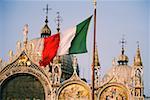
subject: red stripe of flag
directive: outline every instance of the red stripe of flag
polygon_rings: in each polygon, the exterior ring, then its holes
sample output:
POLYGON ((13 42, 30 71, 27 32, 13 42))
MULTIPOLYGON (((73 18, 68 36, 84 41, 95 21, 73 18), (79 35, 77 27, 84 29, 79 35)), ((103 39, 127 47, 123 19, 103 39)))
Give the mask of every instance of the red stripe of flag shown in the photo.
POLYGON ((60 33, 56 34, 46 38, 44 38, 44 48, 42 52, 42 60, 39 62, 40 66, 45 66, 49 64, 53 59, 55 56, 56 56, 59 45, 60 39, 60 34, 58 34, 60 33))

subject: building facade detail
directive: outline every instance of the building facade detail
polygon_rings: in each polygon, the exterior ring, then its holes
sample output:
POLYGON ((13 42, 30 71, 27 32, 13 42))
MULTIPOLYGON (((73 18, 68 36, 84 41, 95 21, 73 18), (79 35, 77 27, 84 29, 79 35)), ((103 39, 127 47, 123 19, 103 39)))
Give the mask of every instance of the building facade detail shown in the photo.
POLYGON ((143 94, 144 96, 144 91, 143 76, 143 64, 142 63, 140 51, 139 44, 138 45, 135 57, 134 58, 134 62, 132 67, 133 71, 132 75, 133 73, 133 80, 134 90, 134 94, 133 95, 135 100, 144 100, 143 94))
MULTIPOLYGON (((58 56, 54 57, 53 61, 48 64, 47 66, 43 67, 39 66, 39 61, 42 55, 41 56, 39 52, 35 52, 35 45, 32 43, 35 41, 31 40, 29 41, 27 36, 28 34, 28 25, 25 25, 23 33, 24 33, 24 39, 22 44, 19 40, 16 44, 16 54, 11 49, 9 52, 9 57, 7 62, 4 62, 0 57, 0 100, 58 100, 92 100, 92 89, 91 85, 84 80, 84 81, 80 78, 79 73, 79 67, 77 62, 77 58, 73 55, 66 55, 58 56), (31 91, 27 91, 28 88, 31 91), (15 84, 19 84, 18 86, 15 84)), ((124 44, 126 43, 124 37, 121 42, 122 45, 121 52, 117 60, 113 59, 112 65, 110 69, 102 78, 100 72, 101 68, 99 60, 97 46, 94 54, 95 58, 94 66, 95 75, 94 79, 95 90, 94 94, 95 96, 95 100, 144 100, 144 96, 143 71, 143 65, 139 45, 138 46, 134 60, 133 65, 128 65, 129 59, 125 52, 124 44)), ((41 31, 41 38, 43 38, 51 36, 51 30, 48 25, 48 11, 49 9, 47 4, 46 12, 46 16, 45 25, 41 31)), ((60 29, 60 17, 58 12, 57 25, 57 32, 61 34, 60 29)))
MULTIPOLYGON (((42 84, 37 86, 39 87, 43 87, 43 92, 39 92, 43 97, 38 96, 33 99, 37 100, 35 99, 46 100, 73 100, 71 99, 80 100, 91 100, 91 85, 86 82, 82 80, 78 74, 78 66, 76 57, 72 56, 67 56, 64 59, 63 56, 59 56, 55 57, 51 63, 45 67, 40 67, 38 64, 38 60, 40 56, 36 53, 32 52, 33 45, 29 40, 24 48, 21 42, 17 42, 16 47, 17 52, 15 53, 14 54, 12 50, 9 51, 9 58, 8 62, 4 62, 1 58, 0 63, 0 87, 1 85, 0 92, 0 96, 2 100, 6 100, 4 98, 9 97, 7 98, 12 98, 11 95, 6 95, 6 91, 14 96, 13 92, 6 90, 6 86, 7 88, 10 82, 14 79, 21 76, 25 77, 27 84, 28 82, 30 77, 28 76, 34 76, 33 80, 37 80, 32 82, 35 84, 42 84), (72 76, 65 80, 61 81, 63 73, 63 71, 67 71, 67 69, 64 70, 63 66, 64 62, 66 64, 68 63, 66 61, 70 61, 70 57, 71 57, 72 62, 67 64, 73 69, 72 74, 72 76), (69 59, 65 59, 68 57, 69 59)), ((97 87, 95 89, 95 100, 109 100, 113 99, 118 100, 144 100, 143 93, 144 89, 143 80, 143 66, 140 52, 139 45, 134 59, 133 65, 128 65, 128 61, 129 61, 128 57, 124 54, 124 50, 123 52, 119 57, 117 61, 113 59, 112 66, 104 76, 104 77, 100 79, 99 70, 100 72, 100 66, 97 49, 95 55, 96 60, 95 65, 96 65, 95 70, 95 83, 97 87)), ((15 97, 18 98, 20 97, 15 97)))
POLYGON ((70 79, 67 80, 62 83, 58 90, 57 96, 57 100, 91 100, 91 90, 89 85, 85 82, 81 80, 79 76, 78 76, 76 71, 77 67, 77 61, 76 57, 74 57, 73 62, 74 72, 70 79))

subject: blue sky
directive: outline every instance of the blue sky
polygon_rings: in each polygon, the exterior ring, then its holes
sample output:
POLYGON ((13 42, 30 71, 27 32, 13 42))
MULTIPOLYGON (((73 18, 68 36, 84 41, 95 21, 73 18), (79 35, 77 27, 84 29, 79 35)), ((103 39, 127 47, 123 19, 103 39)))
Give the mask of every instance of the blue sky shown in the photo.
MULTIPOLYGON (((149 31, 150 33, 149 25, 150 21, 148 17, 150 16, 149 9, 150 11, 150 5, 148 1, 144 0, 98 0, 97 3, 97 44, 99 52, 101 67, 102 77, 107 71, 107 70, 111 68, 111 63, 113 58, 118 56, 121 52, 121 45, 118 43, 121 39, 123 34, 125 34, 125 38, 127 42, 125 48, 125 53, 129 58, 129 65, 133 64, 133 57, 135 56, 136 50, 137 44, 136 46, 136 41, 140 41, 140 45, 142 58, 144 67, 144 78, 145 94, 150 96, 150 78, 147 76, 150 76, 150 70, 149 65, 150 67, 149 58, 150 57, 149 50, 150 44, 149 37, 150 39, 149 31)), ((0 3, 0 57, 7 60, 8 54, 9 49, 11 49, 15 52, 16 43, 18 40, 22 41, 23 39, 22 29, 25 24, 29 24, 29 36, 28 34, 29 39, 40 37, 40 33, 41 29, 44 25, 45 18, 45 14, 42 9, 48 4, 52 9, 49 13, 49 25, 52 31, 52 33, 56 33, 56 24, 54 20, 56 16, 56 12, 59 11, 62 18, 63 18, 63 22, 61 24, 61 29, 62 31, 70 27, 74 26, 86 18, 93 14, 93 7, 92 0, 83 0, 79 1, 71 0, 73 1, 65 0, 58 0, 54 1, 48 0, 42 0, 34 1, 26 0, 28 1, 22 0, 1 0, 0 3)), ((92 79, 89 73, 91 73, 92 53, 93 26, 93 20, 91 22, 87 39, 87 43, 88 53, 84 54, 77 55, 80 68, 80 74, 82 78, 84 73, 85 78, 88 80, 92 79)))

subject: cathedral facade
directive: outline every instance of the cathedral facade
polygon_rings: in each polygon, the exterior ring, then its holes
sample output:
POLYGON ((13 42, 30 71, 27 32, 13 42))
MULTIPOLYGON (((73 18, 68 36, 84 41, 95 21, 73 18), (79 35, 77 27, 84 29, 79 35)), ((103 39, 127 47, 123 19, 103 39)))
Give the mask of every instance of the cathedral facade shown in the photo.
MULTIPOLYGON (((15 55, 10 49, 9 54, 9 61, 7 62, 0 60, 0 100, 91 100, 91 94, 92 92, 91 85, 84 80, 81 79, 79 75, 79 70, 76 57, 72 55, 68 55, 60 56, 55 57, 51 63, 45 67, 39 66, 38 61, 40 57, 38 53, 33 51, 35 46, 31 43, 33 42, 28 41, 27 34, 28 30, 24 29, 24 42, 22 43, 18 41, 16 45, 16 51, 15 55)), ((110 70, 105 74, 103 78, 99 76, 101 67, 99 61, 98 55, 98 51, 96 48, 95 57, 95 69, 94 67, 95 73, 95 88, 94 90, 95 100, 144 100, 143 93, 144 89, 143 80, 143 67, 142 60, 140 52, 140 48, 138 44, 137 50, 135 54, 134 61, 132 65, 128 65, 128 58, 125 54, 124 43, 124 38, 122 41, 122 46, 121 53, 117 59, 117 61, 114 59, 112 62, 112 66, 110 70)), ((51 36, 51 31, 48 25, 48 17, 46 16, 45 26, 42 29, 41 34, 41 38, 51 36)), ((59 26, 57 30, 59 33, 59 26)))

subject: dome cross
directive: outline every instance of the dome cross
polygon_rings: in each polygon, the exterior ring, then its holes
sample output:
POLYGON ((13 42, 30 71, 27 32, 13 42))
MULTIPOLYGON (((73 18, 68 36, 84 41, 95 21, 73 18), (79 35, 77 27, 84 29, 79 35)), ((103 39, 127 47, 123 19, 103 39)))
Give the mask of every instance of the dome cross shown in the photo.
POLYGON ((47 25, 48 21, 48 11, 51 10, 53 10, 47 6, 49 5, 47 3, 46 8, 43 8, 43 11, 46 11, 46 18, 45 22, 47 25))
POLYGON ((128 57, 124 54, 125 50, 124 47, 126 43, 126 41, 124 37, 124 36, 123 34, 122 40, 120 42, 122 47, 121 54, 118 58, 118 61, 119 65, 127 65, 128 61, 129 61, 128 57))
POLYGON ((49 8, 48 5, 47 3, 46 8, 43 8, 43 11, 46 11, 46 16, 48 16, 48 11, 53 9, 51 8, 49 8))
POLYGON ((120 43, 122 47, 122 56, 124 53, 124 49, 126 42, 125 37, 124 39, 125 35, 123 35, 121 40, 120 43))
POLYGON ((135 42, 137 43, 137 48, 139 48, 139 41, 135 42))
POLYGON ((60 24, 62 21, 62 17, 61 17, 59 12, 55 13, 57 14, 57 16, 55 20, 55 21, 57 25, 57 31, 59 34, 60 30, 60 24))

